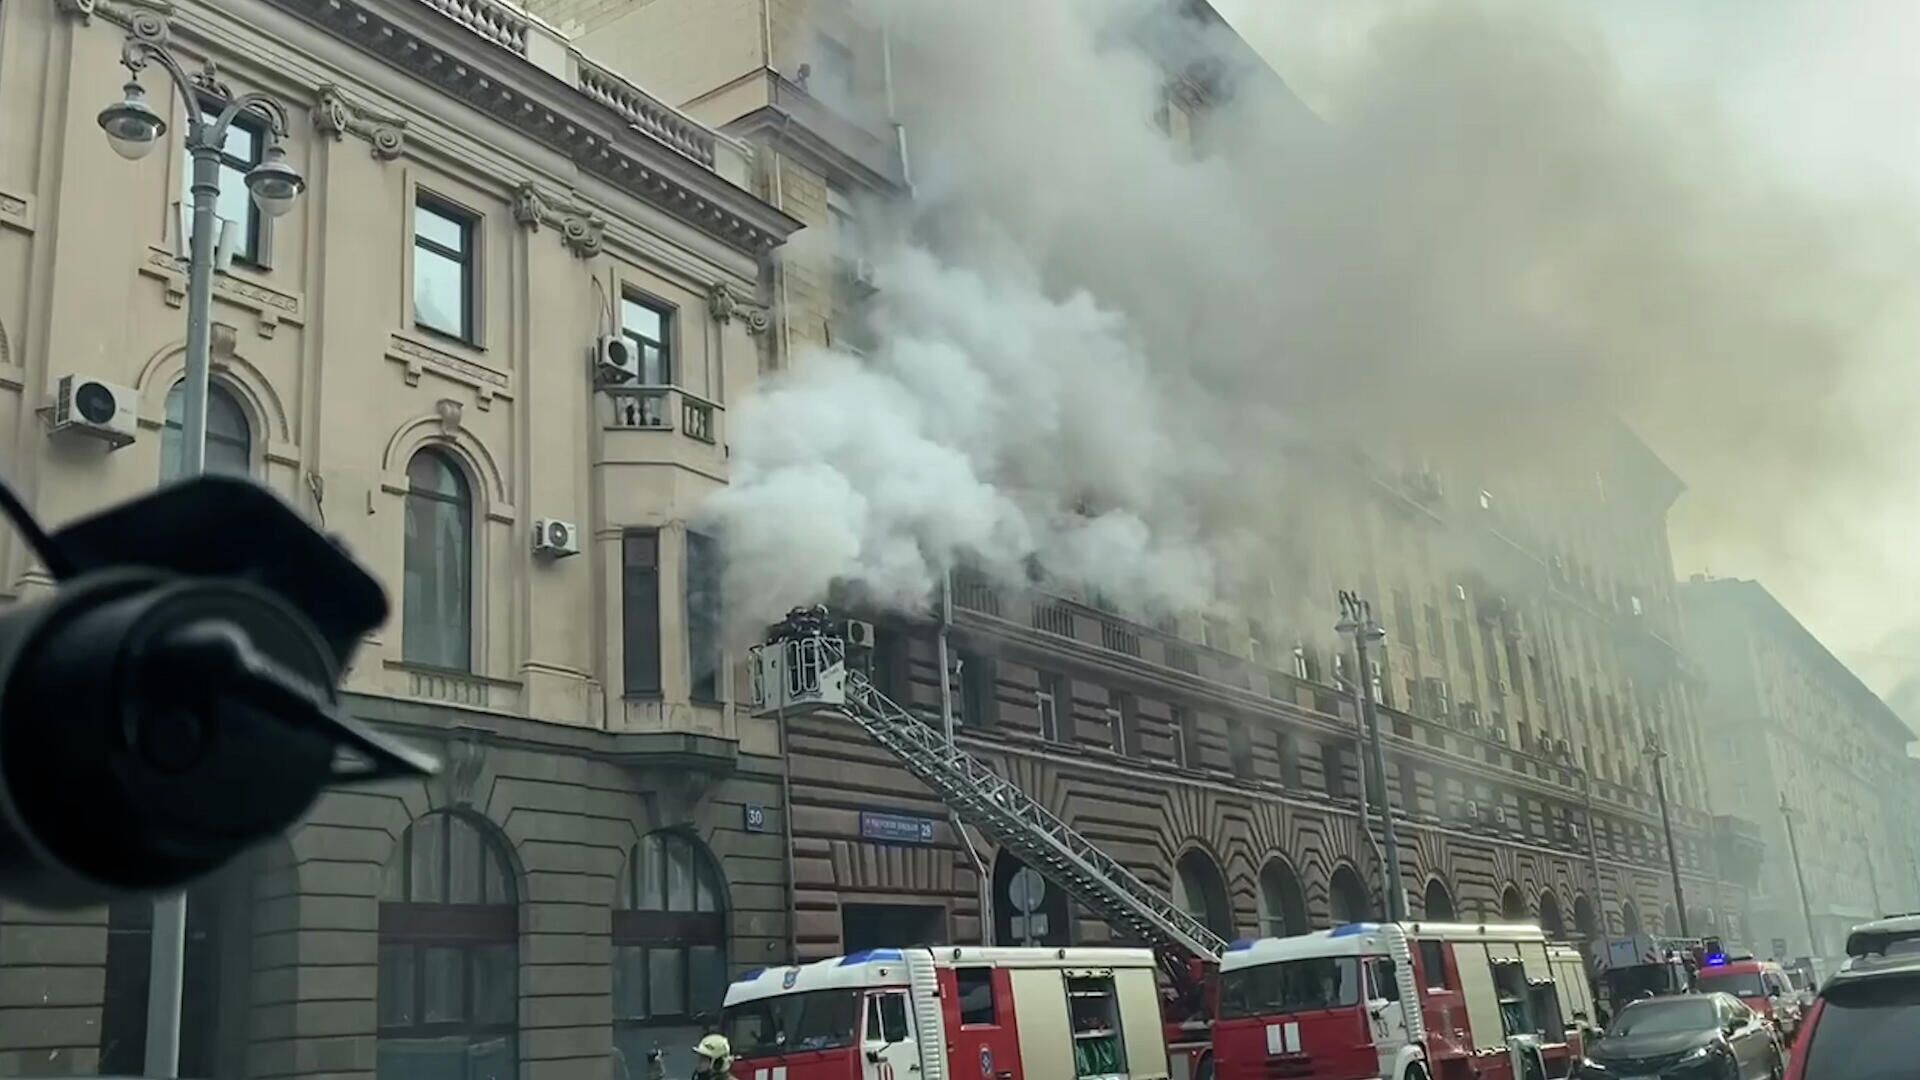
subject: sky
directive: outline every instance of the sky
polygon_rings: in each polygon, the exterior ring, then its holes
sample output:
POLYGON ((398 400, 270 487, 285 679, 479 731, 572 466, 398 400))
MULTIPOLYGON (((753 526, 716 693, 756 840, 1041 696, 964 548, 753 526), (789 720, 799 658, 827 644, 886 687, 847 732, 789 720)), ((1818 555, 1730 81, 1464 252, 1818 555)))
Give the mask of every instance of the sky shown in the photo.
MULTIPOLYGON (((1908 213, 1920 211, 1920 65, 1913 61, 1920 42, 1920 4, 1907 0, 1541 0, 1560 8, 1576 31, 1596 34, 1619 73, 1635 91, 1679 110, 1705 110, 1718 115, 1773 178, 1835 205, 1895 206, 1908 213)), ((1686 497, 1674 510, 1675 572, 1759 578, 1835 652, 1881 693, 1892 698, 1902 682, 1920 677, 1920 555, 1911 543, 1920 522, 1911 470, 1894 468, 1848 495, 1842 513, 1821 506, 1812 529, 1830 528, 1838 540, 1827 547, 1788 547, 1690 519, 1686 497)), ((1318 106, 1337 73, 1369 49, 1369 32, 1396 14, 1436 0, 1213 0, 1217 8, 1310 105, 1318 106)), ((1875 387, 1853 391, 1920 400, 1911 369, 1883 371, 1875 387)), ((1884 454, 1910 458, 1920 447, 1889 430, 1884 454)), ((1920 276, 1920 257, 1910 250, 1899 253, 1906 271, 1920 276)))

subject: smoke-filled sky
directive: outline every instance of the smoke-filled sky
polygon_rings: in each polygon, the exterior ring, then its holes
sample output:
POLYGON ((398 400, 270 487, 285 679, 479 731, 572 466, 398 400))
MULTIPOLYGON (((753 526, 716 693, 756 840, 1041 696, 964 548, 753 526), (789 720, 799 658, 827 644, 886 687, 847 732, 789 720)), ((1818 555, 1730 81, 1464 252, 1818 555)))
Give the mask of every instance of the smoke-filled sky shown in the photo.
POLYGON ((1148 125, 1161 81, 1153 63, 1113 43, 1116 20, 1148 9, 1151 0, 870 0, 894 28, 919 198, 898 227, 909 242, 881 247, 881 345, 865 360, 810 356, 735 419, 736 482, 718 501, 746 595, 799 603, 835 577, 860 577, 884 599, 911 603, 958 554, 1012 576, 1029 556, 1139 606, 1189 606, 1288 573, 1285 537, 1315 478, 1288 449, 1354 438, 1495 461, 1556 454, 1608 416, 1625 417, 1690 485, 1675 515, 1676 570, 1759 577, 1834 648, 1888 686, 1903 665, 1865 663, 1902 651, 1888 636, 1919 622, 1920 559, 1909 553, 1914 349, 1920 342, 1920 256, 1915 241, 1920 83, 1901 54, 1920 20, 1911 4, 1720 1, 1219 0, 1219 6, 1323 119, 1309 123, 1278 94, 1250 93, 1215 121, 1220 155, 1194 160, 1148 125))
MULTIPOLYGON (((1724 139, 1743 165, 1796 190, 1806 203, 1871 220, 1883 214, 1899 232, 1888 263, 1909 303, 1920 264, 1909 229, 1920 198, 1920 7, 1909 0, 1685 0, 1554 0, 1563 33, 1596 41, 1620 75, 1622 95, 1646 108, 1708 114, 1711 138, 1724 139)), ((1746 520, 1719 522, 1714 487, 1741 488, 1770 479, 1761 461, 1743 469, 1738 456, 1689 463, 1687 454, 1661 447, 1696 491, 1675 509, 1675 569, 1759 578, 1872 684, 1920 719, 1920 693, 1897 694, 1900 683, 1920 675, 1920 549, 1912 542, 1920 520, 1915 439, 1903 428, 1920 398, 1920 340, 1902 318, 1883 351, 1852 361, 1866 366, 1856 395, 1883 397, 1879 420, 1808 477, 1783 477, 1783 498, 1762 502, 1746 520), (1798 481, 1813 485, 1812 498, 1796 507, 1798 481), (1785 517, 1777 533, 1765 524, 1774 515, 1785 517), (1717 475, 1728 470, 1743 476, 1719 483, 1717 475)), ((1336 107, 1351 73, 1377 51, 1377 34, 1440 6, 1426 0, 1216 0, 1215 6, 1315 107, 1336 107)), ((1856 243, 1859 233, 1839 232, 1837 242, 1856 243)))

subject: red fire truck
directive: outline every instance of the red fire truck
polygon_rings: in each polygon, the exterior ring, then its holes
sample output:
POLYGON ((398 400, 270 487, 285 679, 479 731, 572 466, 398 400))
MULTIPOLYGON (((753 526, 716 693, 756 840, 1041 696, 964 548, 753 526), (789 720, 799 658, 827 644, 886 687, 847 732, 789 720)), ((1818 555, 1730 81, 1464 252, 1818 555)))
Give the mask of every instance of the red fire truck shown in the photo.
POLYGON ((735 1080, 1064 1080, 1081 1076, 1113 1080, 1163 1080, 1169 1075, 1153 954, 1145 949, 940 947, 875 950, 798 966, 754 971, 729 986, 722 1023, 735 1055, 735 1080))
POLYGON ((1528 1080, 1567 1075, 1579 1056, 1581 1040, 1575 1029, 1594 1016, 1582 960, 1576 949, 1551 943, 1533 926, 1366 923, 1287 938, 1235 943, 1221 961, 1212 1065, 1219 1080, 1269 1080, 1276 1077, 1328 1080, 1528 1080))

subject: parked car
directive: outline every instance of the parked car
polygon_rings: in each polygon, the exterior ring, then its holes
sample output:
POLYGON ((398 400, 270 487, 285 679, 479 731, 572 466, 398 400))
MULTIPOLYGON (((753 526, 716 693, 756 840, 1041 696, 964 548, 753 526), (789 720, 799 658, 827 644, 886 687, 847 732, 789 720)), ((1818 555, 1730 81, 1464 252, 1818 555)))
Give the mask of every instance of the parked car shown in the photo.
POLYGON ((1920 1063, 1920 916, 1908 915, 1857 926, 1849 937, 1847 962, 1821 986, 1813 1006, 1803 1018, 1786 1080, 1905 1080, 1916 1075, 1916 1063, 1920 1063))
POLYGON ((1741 1001, 1722 992, 1647 998, 1624 1006, 1573 1073, 1576 1080, 1779 1080, 1785 1069, 1785 1056, 1776 1032, 1741 1001))

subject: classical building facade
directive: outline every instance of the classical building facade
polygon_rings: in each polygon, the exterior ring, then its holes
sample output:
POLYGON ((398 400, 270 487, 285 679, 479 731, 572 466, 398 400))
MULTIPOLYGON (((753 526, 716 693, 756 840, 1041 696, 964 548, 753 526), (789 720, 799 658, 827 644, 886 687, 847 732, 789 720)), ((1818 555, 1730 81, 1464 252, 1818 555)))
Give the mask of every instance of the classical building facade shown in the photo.
POLYGON ((1715 804, 1763 825, 1766 856, 1752 902, 1759 941, 1785 943, 1789 956, 1839 957, 1850 926, 1874 917, 1920 910, 1920 828, 1913 814, 1912 730, 1756 581, 1695 577, 1678 588, 1709 683, 1702 710, 1715 804))
MULTIPOLYGON (((1369 595, 1390 634, 1372 682, 1388 726, 1388 785, 1399 811, 1413 912, 1536 918, 1569 931, 1679 929, 1646 738, 1659 735, 1691 928, 1739 931, 1738 890, 1724 883, 1692 719, 1697 676, 1686 664, 1666 540, 1666 512, 1680 484, 1643 445, 1623 435, 1567 474, 1544 478, 1342 461, 1363 497, 1299 508, 1308 565, 1275 594, 1324 596, 1323 617, 1260 601, 1172 619, 1118 611, 1068 582, 1020 591, 959 577, 949 679, 964 741, 1227 935, 1298 929, 1379 909, 1378 860, 1356 827, 1359 762, 1349 665, 1332 630, 1336 587, 1369 595)), ((858 348, 860 206, 908 194, 901 152, 912 140, 885 110, 889 79, 912 80, 885 33, 838 0, 762 0, 725 6, 688 0, 534 0, 582 51, 629 74, 671 103, 761 148, 758 191, 829 239, 783 250, 774 310, 782 358, 804 343, 858 348)), ((788 730, 796 947, 803 958, 903 940, 1102 942, 1110 932, 950 820, 946 810, 850 724, 805 720, 788 730)), ((1254 63, 1205 3, 1179 3, 1196 31, 1189 42, 1158 34, 1143 43, 1167 73, 1166 103, 1152 122, 1204 153, 1208 110, 1254 63)), ((938 721, 941 678, 934 622, 879 614, 874 676, 892 696, 938 721)))
MULTIPOLYGON (((186 274, 176 254, 185 151, 175 139, 137 163, 115 156, 94 117, 120 94, 124 40, 165 41, 191 73, 198 108, 261 90, 288 106, 287 160, 310 186, 286 217, 262 218, 240 181, 266 150, 267 130, 247 113, 227 141, 220 199, 233 257, 215 282, 209 465, 256 479, 345 543, 389 586, 394 617, 365 640, 346 679, 353 713, 439 751, 448 767, 433 781, 327 794, 293 832, 192 891, 183 1063, 186 1076, 603 1078, 658 1043, 674 1069, 733 972, 789 953, 782 789, 774 728, 740 717, 722 659, 715 549, 693 523, 700 500, 728 480, 728 406, 751 388, 765 361, 769 255, 799 224, 752 193, 752 153, 587 59, 538 19, 492 0, 205 1, 29 0, 0 7, 0 422, 8 481, 54 526, 178 472, 186 274), (129 391, 115 442, 50 429, 49 403, 68 375, 129 391), (638 376, 612 391, 597 388, 595 356, 605 339, 625 340, 638 376), (537 522, 565 523, 557 543, 536 551, 537 522)), ((143 1054, 150 908, 133 903, 60 914, 0 904, 0 1073, 139 1073, 143 1054)), ((13 532, 0 533, 0 581, 9 600, 35 597, 50 585, 13 532)), ((185 108, 157 64, 139 77, 177 136, 185 108)))

